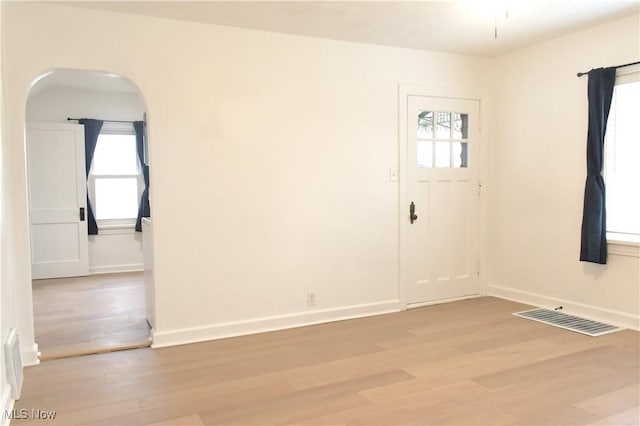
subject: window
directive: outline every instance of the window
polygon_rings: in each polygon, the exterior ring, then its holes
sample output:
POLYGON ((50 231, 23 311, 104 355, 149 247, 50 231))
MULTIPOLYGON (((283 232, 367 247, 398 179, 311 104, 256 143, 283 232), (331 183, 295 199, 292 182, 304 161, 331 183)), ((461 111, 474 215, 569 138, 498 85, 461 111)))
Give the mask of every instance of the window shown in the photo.
POLYGON ((417 139, 417 168, 463 168, 468 167, 468 114, 437 111, 419 111, 418 116, 417 139))
POLYGON ((638 80, 639 72, 618 79, 615 89, 609 116, 605 140, 605 152, 604 175, 606 186, 607 231, 609 240, 630 241, 640 242, 640 168, 638 164, 640 157, 640 123, 637 115, 640 110, 640 84, 638 80))
POLYGON ((99 227, 116 226, 133 226, 137 216, 140 198, 143 187, 143 180, 136 149, 136 139, 134 130, 131 124, 105 122, 98 138, 88 182, 89 192, 97 223, 99 227))

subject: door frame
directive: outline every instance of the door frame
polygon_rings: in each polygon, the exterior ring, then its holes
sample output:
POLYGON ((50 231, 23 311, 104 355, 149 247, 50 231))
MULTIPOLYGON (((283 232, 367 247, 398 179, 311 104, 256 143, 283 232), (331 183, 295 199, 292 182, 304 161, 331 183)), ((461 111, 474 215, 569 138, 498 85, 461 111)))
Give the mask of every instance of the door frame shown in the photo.
POLYGON ((485 126, 485 121, 489 115, 486 110, 489 103, 486 96, 479 95, 471 91, 454 90, 447 88, 401 83, 398 87, 398 175, 399 180, 398 195, 398 289, 400 308, 406 309, 467 299, 486 295, 486 283, 490 273, 488 258, 488 226, 487 215, 489 181, 487 173, 488 159, 485 126), (408 304, 408 273, 407 238, 409 230, 408 218, 409 214, 408 177, 408 131, 407 120, 409 96, 417 96, 477 101, 479 105, 479 128, 477 176, 481 186, 478 209, 479 214, 478 221, 478 295, 424 302, 408 304))

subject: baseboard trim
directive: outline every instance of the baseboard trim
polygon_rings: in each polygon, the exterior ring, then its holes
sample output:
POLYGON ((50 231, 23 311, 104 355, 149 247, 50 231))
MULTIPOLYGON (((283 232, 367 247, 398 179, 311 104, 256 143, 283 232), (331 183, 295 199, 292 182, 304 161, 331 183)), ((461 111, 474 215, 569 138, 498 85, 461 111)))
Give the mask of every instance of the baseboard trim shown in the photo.
POLYGON ((640 330, 640 317, 618 311, 611 310, 595 306, 578 303, 566 300, 504 287, 489 285, 487 288, 487 295, 535 306, 542 308, 553 309, 559 306, 563 306, 563 312, 568 314, 580 316, 589 319, 606 323, 620 327, 635 330, 640 330))
POLYGON ((242 321, 224 323, 207 326, 164 331, 154 330, 152 348, 156 348, 186 344, 238 336, 285 329, 370 316, 400 311, 402 309, 399 300, 390 300, 377 303, 359 305, 301 313, 260 318, 242 321))
POLYGON ((38 344, 34 343, 32 347, 26 350, 22 349, 21 348, 21 352, 23 367, 34 366, 40 364, 40 353, 38 349, 38 344))
POLYGON ((11 415, 14 405, 14 401, 10 395, 11 391, 9 383, 5 383, 4 390, 2 393, 0 404, 0 408, 2 411, 2 416, 0 419, 0 426, 8 426, 11 420, 11 415))
POLYGON ((469 295, 459 297, 451 298, 441 299, 430 301, 414 303, 408 303, 407 306, 408 309, 412 309, 417 308, 429 306, 454 302, 466 300, 481 297, 481 295, 477 294, 469 295))
POLYGON ((113 273, 136 272, 142 272, 144 269, 144 264, 127 264, 123 265, 118 265, 96 266, 90 266, 89 271, 90 275, 105 274, 113 273))

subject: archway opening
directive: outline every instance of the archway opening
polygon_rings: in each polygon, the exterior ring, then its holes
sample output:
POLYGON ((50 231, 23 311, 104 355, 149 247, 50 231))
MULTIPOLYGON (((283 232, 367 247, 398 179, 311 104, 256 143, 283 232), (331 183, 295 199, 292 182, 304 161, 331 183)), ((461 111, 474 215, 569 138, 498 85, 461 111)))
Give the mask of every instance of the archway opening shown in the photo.
MULTIPOLYGON (((127 78, 112 73, 84 70, 56 69, 43 74, 31 87, 25 110, 32 283, 35 338, 43 360, 101 352, 149 346, 153 307, 150 257, 151 244, 143 244, 147 238, 141 224, 150 225, 148 140, 146 136, 146 104, 138 87, 127 78)), ((150 235, 150 226, 143 226, 150 235)))

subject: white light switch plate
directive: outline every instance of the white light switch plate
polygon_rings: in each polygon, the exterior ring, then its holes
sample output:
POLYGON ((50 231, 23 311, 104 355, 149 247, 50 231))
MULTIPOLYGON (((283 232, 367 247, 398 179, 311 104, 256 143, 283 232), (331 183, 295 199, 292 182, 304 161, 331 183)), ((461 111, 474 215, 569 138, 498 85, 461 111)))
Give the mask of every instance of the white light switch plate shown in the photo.
POLYGON ((398 180, 398 176, 397 169, 395 168, 390 168, 389 171, 389 181, 394 182, 398 180))

